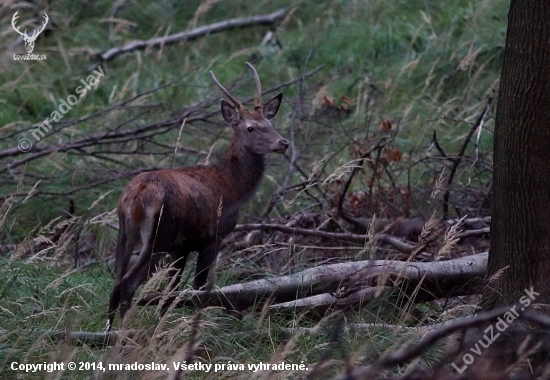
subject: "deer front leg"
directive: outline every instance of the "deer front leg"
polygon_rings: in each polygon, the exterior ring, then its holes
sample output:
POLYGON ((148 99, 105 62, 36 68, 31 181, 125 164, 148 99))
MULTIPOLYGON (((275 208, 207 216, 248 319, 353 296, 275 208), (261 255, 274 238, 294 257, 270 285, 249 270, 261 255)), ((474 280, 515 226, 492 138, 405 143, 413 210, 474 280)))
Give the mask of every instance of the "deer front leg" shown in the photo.
MULTIPOLYGON (((217 239, 209 245, 204 249, 198 252, 198 255, 196 269, 194 280, 194 288, 198 290, 202 287, 207 283, 208 277, 209 272, 214 265, 221 243, 221 239, 217 239)), ((213 284, 209 284, 206 288, 211 288, 213 284)))
MULTIPOLYGON (((182 274, 185 267, 188 256, 188 252, 185 252, 182 256, 178 258, 173 262, 168 274, 170 281, 167 290, 168 294, 178 287, 180 283, 182 274)), ((169 295, 167 299, 161 306, 160 315, 161 319, 168 310, 171 305, 173 301, 169 295)))

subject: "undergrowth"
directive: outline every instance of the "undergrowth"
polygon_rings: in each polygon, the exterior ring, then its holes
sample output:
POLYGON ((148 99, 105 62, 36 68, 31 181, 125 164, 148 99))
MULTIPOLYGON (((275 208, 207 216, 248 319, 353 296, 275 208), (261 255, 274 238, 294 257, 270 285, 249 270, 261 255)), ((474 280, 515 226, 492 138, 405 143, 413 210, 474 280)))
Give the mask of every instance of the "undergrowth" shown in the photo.
MULTIPOLYGON (((441 310, 437 304, 423 304, 407 307, 400 294, 389 294, 363 308, 317 316, 298 313, 269 313, 261 308, 239 316, 214 307, 201 310, 189 307, 174 309, 160 326, 156 307, 135 307, 130 327, 139 333, 130 344, 105 348, 66 345, 48 336, 48 330, 101 331, 105 325, 108 296, 113 284, 112 262, 108 260, 116 241, 116 200, 132 176, 146 169, 210 162, 227 147, 230 130, 220 122, 218 93, 207 72, 212 69, 222 83, 234 86, 238 99, 251 97, 253 85, 244 73, 244 61, 254 61, 265 89, 297 79, 284 88, 284 104, 274 121, 276 130, 293 141, 288 157, 270 157, 266 178, 252 201, 242 208, 241 221, 253 221, 261 215, 275 219, 310 210, 333 213, 338 191, 353 162, 385 136, 391 138, 395 160, 356 181, 351 189, 358 202, 393 191, 397 199, 409 190, 411 202, 395 201, 402 216, 417 215, 428 216, 440 206, 428 196, 445 163, 429 158, 434 155, 433 134, 449 154, 458 152, 469 129, 498 89, 508 3, 504 0, 456 1, 451 4, 433 0, 419 1, 245 1, 77 2, 65 0, 53 3, 8 1, 0 4, 3 54, 0 67, 0 201, 0 235, 2 275, 0 279, 0 364, 11 378, 45 378, 44 372, 23 374, 9 370, 11 363, 69 362, 140 363, 202 362, 207 363, 303 363, 320 378, 334 377, 348 366, 369 364, 388 351, 421 337, 415 330, 355 329, 354 324, 387 323, 417 326, 426 315, 437 320, 441 310), (276 43, 260 44, 270 27, 258 25, 209 35, 196 41, 131 52, 101 65, 106 74, 97 87, 64 116, 62 126, 35 142, 36 152, 7 154, 72 93, 100 52, 136 39, 147 39, 231 18, 271 12, 283 7, 293 9, 276 31, 276 43), (89 135, 176 119, 197 103, 196 120, 155 129, 143 139, 67 150, 68 145, 89 135), (8 25, 16 9, 24 20, 37 20, 47 11, 51 25, 34 47, 48 56, 46 61, 14 61, 13 54, 23 53, 23 42, 8 25), (48 241, 72 208, 73 218, 62 242, 48 247, 48 241), (266 216, 267 201, 276 193, 295 185, 303 186, 283 193, 266 216), (57 147, 36 159, 24 161, 41 149, 57 147), (104 110, 145 93, 127 106, 104 110), (321 65, 325 66, 307 79, 299 77, 321 65)), ((477 159, 465 162, 453 182, 467 190, 486 191, 490 177, 493 120, 490 116, 466 154, 477 159)), ((217 287, 238 281, 245 267, 254 264, 255 256, 249 261, 229 260, 218 273, 217 287)), ((59 378, 136 378, 136 372, 86 371, 62 372, 59 378)), ((306 256, 295 255, 291 245, 277 248, 280 257, 294 260, 281 266, 280 273, 312 265, 306 256)), ((198 371, 185 373, 191 378, 249 378, 251 372, 229 371, 205 374, 198 371)), ((424 354, 422 364, 427 366, 444 356, 441 346, 424 354)), ((360 210, 372 213, 389 213, 387 205, 369 204, 360 210)), ((272 372, 275 378, 305 378, 305 372, 272 372)), ((139 372, 140 378, 167 378, 167 372, 139 372)), ((344 256, 352 259, 355 253, 346 251, 344 256)), ((193 266, 190 259, 187 279, 193 266)))

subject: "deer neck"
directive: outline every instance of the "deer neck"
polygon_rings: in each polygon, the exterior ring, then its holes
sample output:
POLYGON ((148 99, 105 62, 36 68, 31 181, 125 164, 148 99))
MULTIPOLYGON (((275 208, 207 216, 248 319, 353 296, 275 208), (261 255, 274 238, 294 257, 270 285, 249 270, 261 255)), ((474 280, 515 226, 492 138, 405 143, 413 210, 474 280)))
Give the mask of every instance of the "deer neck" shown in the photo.
POLYGON ((246 201, 251 198, 261 182, 265 168, 265 164, 264 155, 255 154, 247 148, 232 141, 228 150, 224 158, 221 163, 221 167, 224 174, 234 190, 232 199, 227 200, 235 204, 239 207, 246 201))

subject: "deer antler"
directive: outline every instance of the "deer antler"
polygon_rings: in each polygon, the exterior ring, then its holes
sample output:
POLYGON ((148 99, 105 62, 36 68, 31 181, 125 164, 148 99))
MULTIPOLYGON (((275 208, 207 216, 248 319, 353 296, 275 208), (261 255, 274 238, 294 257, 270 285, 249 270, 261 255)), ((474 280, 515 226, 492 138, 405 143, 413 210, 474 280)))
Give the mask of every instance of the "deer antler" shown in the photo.
POLYGON ((19 27, 16 26, 16 21, 19 16, 18 15, 18 11, 16 11, 12 18, 12 19, 11 23, 14 30, 20 34, 23 38, 28 37, 26 34, 26 29, 25 32, 21 32, 19 31, 19 27))
POLYGON ((42 28, 38 31, 36 30, 35 29, 31 38, 34 37, 36 38, 38 35, 42 33, 42 32, 45 28, 49 20, 49 18, 47 14, 44 14, 45 22, 44 20, 42 28))
POLYGON ((242 106, 240 102, 218 81, 213 72, 214 71, 209 71, 210 75, 212 79, 217 86, 229 99, 233 104, 236 107, 240 109, 242 106))
POLYGON ((34 41, 42 32, 45 28, 49 20, 49 18, 47 14, 43 16, 45 19, 43 23, 42 28, 39 30, 34 30, 32 36, 28 36, 26 32, 26 28, 24 32, 20 32, 19 27, 16 26, 16 21, 18 18, 18 11, 16 11, 12 18, 12 22, 11 22, 13 29, 21 35, 25 41, 34 41))
POLYGON ((255 82, 256 88, 256 93, 254 97, 254 108, 257 109, 262 107, 262 102, 261 98, 262 92, 260 79, 256 70, 250 63, 246 62, 247 67, 251 72, 253 76, 255 82))

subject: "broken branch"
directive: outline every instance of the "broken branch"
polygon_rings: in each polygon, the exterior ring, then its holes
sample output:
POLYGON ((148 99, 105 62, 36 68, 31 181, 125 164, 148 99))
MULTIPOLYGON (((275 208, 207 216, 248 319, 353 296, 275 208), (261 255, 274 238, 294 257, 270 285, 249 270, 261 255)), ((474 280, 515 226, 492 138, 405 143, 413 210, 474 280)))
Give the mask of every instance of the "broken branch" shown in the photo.
POLYGON ((282 19, 288 12, 290 8, 284 8, 269 14, 231 19, 195 28, 191 30, 173 34, 166 36, 153 38, 148 40, 138 40, 130 42, 120 47, 114 47, 98 55, 99 59, 104 62, 112 60, 122 54, 138 50, 142 50, 148 47, 158 47, 182 41, 191 41, 210 34, 226 30, 253 25, 271 25, 282 19))

